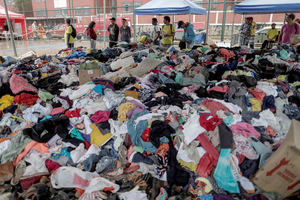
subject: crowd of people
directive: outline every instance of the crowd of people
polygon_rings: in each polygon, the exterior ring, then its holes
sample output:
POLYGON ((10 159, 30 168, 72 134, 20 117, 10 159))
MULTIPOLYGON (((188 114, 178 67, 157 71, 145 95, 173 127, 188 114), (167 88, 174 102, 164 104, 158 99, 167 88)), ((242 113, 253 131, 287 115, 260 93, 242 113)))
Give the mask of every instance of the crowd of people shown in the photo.
MULTIPOLYGON (((295 20, 295 15, 292 13, 286 16, 286 24, 284 24, 280 32, 276 28, 276 24, 273 22, 272 27, 267 33, 267 40, 264 41, 261 48, 263 49, 267 48, 271 48, 275 42, 282 43, 291 43, 291 36, 300 33, 300 20, 298 19, 295 20)), ((160 45, 161 49, 164 50, 168 49, 174 42, 176 27, 172 24, 169 16, 165 16, 163 20, 164 24, 161 28, 158 24, 157 18, 152 18, 152 28, 150 36, 150 42, 156 45, 160 45)), ((123 26, 119 27, 116 22, 116 18, 110 18, 111 23, 108 27, 107 31, 109 32, 109 47, 111 48, 117 45, 119 41, 124 42, 130 43, 131 41, 132 34, 126 18, 122 18, 122 25, 123 26), (120 40, 118 39, 120 34, 120 40)), ((240 28, 240 46, 248 46, 252 49, 254 49, 255 38, 256 30, 256 23, 252 17, 247 17, 243 23, 240 28)), ((184 33, 182 38, 179 44, 180 49, 191 48, 193 47, 196 35, 194 31, 194 25, 188 22, 179 21, 177 25, 177 29, 184 29, 184 33)), ((96 46, 97 35, 94 29, 96 23, 93 20, 87 28, 87 35, 90 40, 91 44, 91 50, 95 50, 96 46)), ((67 46, 72 48, 74 43, 74 39, 71 35, 73 28, 71 28, 70 20, 67 20, 67 25, 65 37, 67 46)))
MULTIPOLYGON (((292 35, 295 35, 300 33, 300 19, 295 20, 295 16, 292 12, 291 14, 287 15, 285 20, 286 22, 287 23, 282 26, 280 33, 276 28, 276 24, 274 23, 273 22, 272 27, 267 33, 267 40, 264 41, 261 48, 263 49, 267 48, 271 48, 274 43, 277 42, 281 44, 288 43, 290 43, 292 35)), ((256 30, 256 22, 254 22, 253 17, 247 17, 245 21, 240 28, 240 45, 243 46, 247 46, 249 45, 251 49, 254 49, 254 41, 256 30)))
MULTIPOLYGON (((152 43, 156 45, 160 45, 162 49, 168 49, 172 45, 174 41, 175 31, 175 25, 171 24, 171 20, 169 16, 164 16, 164 24, 160 29, 157 18, 152 18, 152 29, 150 38, 152 43)), ((120 36, 120 41, 130 43, 131 41, 132 34, 126 18, 122 18, 122 25, 123 26, 119 27, 116 22, 116 18, 110 18, 111 23, 108 27, 107 31, 109 32, 109 47, 111 48, 117 45, 119 41, 119 34, 120 36)), ((195 37, 194 27, 192 23, 180 21, 179 20, 177 29, 184 29, 184 34, 181 43, 185 43, 185 47, 190 48, 193 46, 195 37)), ((96 24, 93 20, 89 25, 86 32, 87 33, 87 37, 90 41, 91 50, 95 50, 96 46, 97 35, 94 29, 96 24)), ((68 48, 74 48, 74 37, 72 37, 72 32, 76 31, 71 24, 71 20, 67 18, 67 27, 65 33, 65 40, 68 48)))

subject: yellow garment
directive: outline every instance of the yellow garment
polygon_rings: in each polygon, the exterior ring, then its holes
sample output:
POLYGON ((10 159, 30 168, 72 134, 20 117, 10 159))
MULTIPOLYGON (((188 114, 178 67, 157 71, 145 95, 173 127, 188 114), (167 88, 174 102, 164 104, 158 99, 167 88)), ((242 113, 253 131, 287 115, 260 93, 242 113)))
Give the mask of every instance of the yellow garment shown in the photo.
MULTIPOLYGON (((65 35, 64 36, 66 45, 68 43, 67 40, 67 34, 71 34, 72 32, 72 27, 70 26, 68 26, 65 31, 65 35)), ((72 44, 74 43, 74 38, 71 36, 70 35, 69 43, 72 44)))
POLYGON ((138 99, 139 93, 136 91, 126 90, 125 92, 125 96, 129 96, 134 98, 137 99, 138 99))
POLYGON ((184 167, 189 170, 195 172, 196 172, 197 166, 197 164, 192 162, 186 162, 181 159, 178 159, 178 163, 183 167, 184 167))
POLYGON ((252 24, 251 35, 254 36, 255 36, 256 30, 256 22, 253 21, 252 24))
POLYGON ((113 135, 112 133, 108 133, 104 135, 101 132, 96 125, 97 124, 91 124, 90 127, 92 130, 92 131, 90 135, 91 140, 90 141, 91 144, 94 144, 98 146, 102 146, 103 145, 114 136, 113 135))
POLYGON ((8 107, 11 106, 14 100, 14 97, 9 95, 4 95, 0 100, 0 110, 3 110, 8 107))
POLYGON ((291 84, 295 87, 299 85, 300 85, 300 82, 298 81, 291 84))
POLYGON ((127 113, 135 107, 135 104, 129 102, 125 103, 121 104, 121 105, 118 111, 118 120, 121 121, 127 121, 129 120, 126 115, 127 113))
MULTIPOLYGON (((161 32, 162 30, 162 32, 165 31, 167 35, 171 35, 169 34, 175 33, 175 28, 173 24, 172 27, 172 31, 171 28, 171 24, 169 25, 163 25, 161 32)), ((161 41, 162 44, 167 45, 171 45, 173 41, 173 36, 167 36, 169 37, 164 37, 161 41)))
POLYGON ((280 81, 285 81, 287 76, 285 75, 281 75, 277 77, 277 80, 280 81))
POLYGON ((252 106, 252 112, 260 112, 262 107, 263 102, 255 98, 249 98, 250 102, 252 106))
POLYGON ((278 36, 278 31, 275 27, 275 29, 270 29, 267 33, 267 37, 270 39, 274 38, 273 41, 275 41, 277 34, 278 36))
POLYGON ((42 79, 47 77, 48 75, 48 73, 42 73, 42 78, 41 76, 42 79))
POLYGON ((147 41, 147 36, 145 35, 142 36, 137 39, 138 44, 139 43, 143 43, 147 41))
POLYGON ((204 191, 206 194, 210 193, 213 189, 213 187, 209 180, 205 178, 201 177, 197 178, 196 177, 195 181, 198 186, 201 182, 205 183, 205 186, 203 187, 204 191))

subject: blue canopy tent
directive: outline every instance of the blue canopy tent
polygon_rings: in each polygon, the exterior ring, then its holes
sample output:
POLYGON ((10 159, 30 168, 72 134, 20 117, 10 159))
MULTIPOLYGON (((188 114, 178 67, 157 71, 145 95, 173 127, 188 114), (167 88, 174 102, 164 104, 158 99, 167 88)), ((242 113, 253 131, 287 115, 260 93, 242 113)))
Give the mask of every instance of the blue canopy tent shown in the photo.
POLYGON ((206 9, 201 7, 194 3, 188 0, 171 0, 173 1, 167 0, 153 0, 149 2, 138 8, 134 9, 134 14, 139 15, 165 15, 169 14, 170 15, 191 14, 196 14, 205 15, 206 13, 206 9))
POLYGON ((296 12, 300 12, 300 0, 245 0, 244 2, 240 3, 235 6, 234 11, 236 13, 245 14, 250 13, 254 14, 263 13, 279 13, 296 12))

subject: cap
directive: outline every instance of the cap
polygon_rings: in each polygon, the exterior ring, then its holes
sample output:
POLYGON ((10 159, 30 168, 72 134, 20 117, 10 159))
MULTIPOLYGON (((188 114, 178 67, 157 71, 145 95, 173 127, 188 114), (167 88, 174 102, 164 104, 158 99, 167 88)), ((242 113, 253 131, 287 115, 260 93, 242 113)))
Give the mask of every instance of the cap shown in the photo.
POLYGON ((127 19, 125 18, 121 19, 124 21, 127 21, 127 19))
POLYGON ((109 19, 112 20, 116 21, 116 19, 117 18, 113 17, 109 19))
POLYGON ((178 28, 179 30, 184 23, 183 21, 179 21, 178 24, 178 28))

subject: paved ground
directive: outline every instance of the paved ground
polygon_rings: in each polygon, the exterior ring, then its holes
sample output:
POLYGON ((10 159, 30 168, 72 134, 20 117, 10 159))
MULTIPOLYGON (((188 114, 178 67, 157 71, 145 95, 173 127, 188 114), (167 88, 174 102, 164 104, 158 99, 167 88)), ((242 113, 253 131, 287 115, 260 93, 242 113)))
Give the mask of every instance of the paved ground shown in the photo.
MULTIPOLYGON (((27 52, 32 50, 36 52, 37 52, 38 55, 49 54, 55 54, 60 50, 64 48, 66 48, 66 46, 63 40, 38 40, 32 41, 34 40, 30 40, 28 41, 15 41, 18 55, 19 56, 27 52)), ((0 55, 3 56, 14 56, 14 54, 12 46, 11 41, 0 41, 0 55)), ((87 47, 91 46, 90 45, 89 41, 76 41, 75 46, 76 47, 82 46, 87 47)), ((96 47, 99 48, 104 48, 104 43, 98 41, 96 47)))

